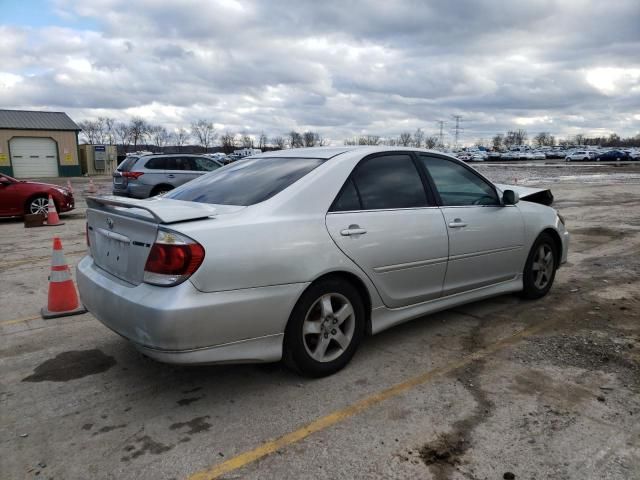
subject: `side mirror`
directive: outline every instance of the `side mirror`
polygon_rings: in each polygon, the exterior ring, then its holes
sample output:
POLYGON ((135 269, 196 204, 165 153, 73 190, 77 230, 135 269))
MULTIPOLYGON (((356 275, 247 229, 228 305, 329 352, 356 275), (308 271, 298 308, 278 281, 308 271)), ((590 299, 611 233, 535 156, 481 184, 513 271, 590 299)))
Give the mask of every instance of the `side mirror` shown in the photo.
POLYGON ((519 202, 519 194, 512 190, 504 190, 502 200, 504 205, 514 205, 519 202))

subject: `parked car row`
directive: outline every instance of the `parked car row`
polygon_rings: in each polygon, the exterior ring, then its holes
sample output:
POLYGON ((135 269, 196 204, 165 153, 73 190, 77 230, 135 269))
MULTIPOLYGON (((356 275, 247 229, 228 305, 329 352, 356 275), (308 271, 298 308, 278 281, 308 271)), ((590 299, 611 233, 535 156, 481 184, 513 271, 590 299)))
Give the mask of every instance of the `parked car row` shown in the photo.
POLYGON ((581 148, 583 149, 572 148, 568 149, 563 147, 544 147, 540 149, 534 149, 527 147, 516 147, 504 152, 483 150, 477 149, 467 149, 454 153, 457 158, 466 162, 495 161, 530 160, 563 159, 568 162, 575 161, 619 161, 640 160, 640 149, 605 149, 581 148))

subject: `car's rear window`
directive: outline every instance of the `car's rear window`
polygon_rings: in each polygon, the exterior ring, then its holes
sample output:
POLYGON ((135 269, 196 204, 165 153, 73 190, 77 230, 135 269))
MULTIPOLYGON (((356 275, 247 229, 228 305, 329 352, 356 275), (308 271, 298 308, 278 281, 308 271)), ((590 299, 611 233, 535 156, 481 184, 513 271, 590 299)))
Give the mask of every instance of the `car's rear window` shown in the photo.
POLYGON ((212 204, 249 206, 266 200, 283 190, 307 174, 325 161, 321 159, 303 158, 254 158, 246 160, 239 161, 221 168, 183 185, 165 195, 166 198, 212 204))
POLYGON ((123 172, 129 172, 139 157, 135 156, 127 156, 123 161, 117 168, 117 170, 123 172))

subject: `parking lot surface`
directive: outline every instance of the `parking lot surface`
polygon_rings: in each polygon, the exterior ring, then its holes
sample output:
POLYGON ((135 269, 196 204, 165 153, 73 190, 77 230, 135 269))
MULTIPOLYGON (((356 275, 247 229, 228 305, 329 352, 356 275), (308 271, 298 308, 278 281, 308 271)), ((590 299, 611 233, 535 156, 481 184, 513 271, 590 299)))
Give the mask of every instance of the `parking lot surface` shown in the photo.
MULTIPOLYGON (((88 314, 42 321, 38 312, 46 303, 52 236, 60 235, 68 262, 74 266, 85 253, 84 179, 74 179, 78 209, 62 216, 63 226, 25 230, 20 220, 0 220, 2 303, 0 318, 0 478, 102 479, 303 478, 546 479, 640 479, 640 165, 550 165, 532 162, 520 165, 480 164, 475 167, 496 182, 550 187, 572 235, 568 264, 560 269, 550 295, 538 301, 524 301, 510 294, 413 321, 366 340, 350 364, 335 376, 314 380, 299 377, 278 364, 177 367, 150 361, 88 314)), ((109 178, 97 182, 101 193, 109 193, 109 178)))

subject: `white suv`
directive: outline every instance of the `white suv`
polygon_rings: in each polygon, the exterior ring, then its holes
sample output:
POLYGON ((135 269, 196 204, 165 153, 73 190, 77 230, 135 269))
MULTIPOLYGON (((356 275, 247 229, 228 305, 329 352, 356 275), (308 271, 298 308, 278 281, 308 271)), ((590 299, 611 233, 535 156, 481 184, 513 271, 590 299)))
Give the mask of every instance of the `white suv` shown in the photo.
POLYGON ((586 161, 597 160, 597 156, 596 152, 592 151, 584 150, 580 150, 569 153, 565 158, 565 162, 576 161, 586 161))

